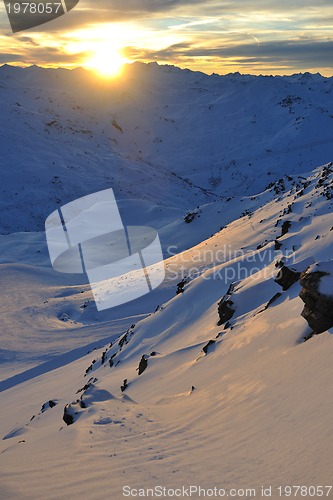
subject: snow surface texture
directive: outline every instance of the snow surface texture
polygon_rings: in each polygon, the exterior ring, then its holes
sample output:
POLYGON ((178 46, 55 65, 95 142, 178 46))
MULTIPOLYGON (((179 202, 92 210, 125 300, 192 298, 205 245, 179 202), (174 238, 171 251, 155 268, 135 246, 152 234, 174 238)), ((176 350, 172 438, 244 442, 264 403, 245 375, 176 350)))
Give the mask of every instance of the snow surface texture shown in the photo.
POLYGON ((207 488, 256 488, 259 495, 261 485, 331 485, 333 390, 331 380, 333 329, 304 342, 311 331, 301 313, 304 305, 299 296, 301 288, 298 280, 285 292, 275 280, 283 263, 297 273, 319 270, 326 273, 320 291, 332 295, 332 185, 331 142, 333 138, 332 80, 313 75, 274 78, 233 75, 219 77, 153 65, 133 64, 123 85, 99 85, 84 71, 0 68, 2 178, 0 256, 1 288, 1 425, 0 466, 1 499, 123 498, 122 487, 145 488, 161 485, 172 488, 194 484, 207 488), (127 224, 146 224, 159 230, 165 255, 166 278, 161 287, 145 297, 98 314, 87 281, 81 276, 56 273, 50 266, 42 226, 46 217, 58 206, 83 195, 112 186, 127 224), (220 323, 218 305, 223 297, 233 311, 228 321, 220 323))

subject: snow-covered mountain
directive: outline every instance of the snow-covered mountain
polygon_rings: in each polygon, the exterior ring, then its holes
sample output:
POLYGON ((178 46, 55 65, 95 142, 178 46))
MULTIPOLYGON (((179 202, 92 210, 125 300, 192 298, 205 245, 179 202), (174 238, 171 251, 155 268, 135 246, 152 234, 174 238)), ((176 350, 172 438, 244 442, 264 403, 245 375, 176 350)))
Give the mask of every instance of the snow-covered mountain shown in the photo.
MULTIPOLYGON (((333 138, 332 79, 308 74, 289 77, 211 76, 164 66, 135 64, 127 68, 123 82, 97 86, 91 74, 82 71, 0 68, 2 190, 0 223, 1 321, 1 468, 2 496, 7 499, 122 498, 129 489, 198 487, 224 489, 226 497, 261 498, 261 487, 272 487, 272 499, 280 498, 279 486, 303 485, 303 497, 312 498, 313 487, 323 486, 324 496, 331 496, 332 410, 331 360, 333 345, 333 264, 333 170, 331 148, 333 138), (112 186, 126 222, 149 224, 158 229, 164 249, 166 277, 162 285, 145 297, 99 314, 85 277, 57 273, 51 268, 42 228, 45 218, 57 207, 82 195, 112 186)), ((200 498, 194 489, 191 497, 200 498)))
POLYGON ((80 69, 73 71, 2 66, 0 70, 0 96, 1 116, 0 139, 2 174, 0 232, 43 230, 45 220, 54 207, 88 193, 109 187, 114 189, 117 200, 134 198, 147 202, 150 211, 159 208, 158 216, 153 212, 154 222, 162 225, 168 217, 171 222, 188 209, 216 199, 240 194, 256 194, 283 175, 304 172, 330 161, 333 140, 333 79, 309 74, 286 77, 257 77, 235 74, 220 76, 180 70, 174 67, 137 63, 127 67, 123 78, 113 83, 100 82, 89 73, 80 69))

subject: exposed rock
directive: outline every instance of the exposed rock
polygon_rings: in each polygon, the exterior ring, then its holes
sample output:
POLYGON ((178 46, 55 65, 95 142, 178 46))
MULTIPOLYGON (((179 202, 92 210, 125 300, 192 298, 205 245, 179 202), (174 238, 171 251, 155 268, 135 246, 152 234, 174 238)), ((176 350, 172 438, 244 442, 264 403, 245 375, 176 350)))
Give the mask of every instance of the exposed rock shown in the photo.
POLYGON ((279 238, 283 236, 288 233, 289 230, 291 226, 291 221, 287 220, 283 222, 281 230, 281 235, 276 238, 279 238))
POLYGON ((197 212, 187 212, 185 216, 184 217, 184 221, 187 223, 191 223, 195 218, 198 214, 197 212))
POLYGON ((292 213, 292 205, 288 205, 284 210, 283 215, 286 215, 292 213))
POLYGON ((41 413, 44 413, 47 409, 52 408, 57 405, 57 402, 53 401, 54 400, 49 400, 49 401, 43 404, 41 408, 41 413))
POLYGON ((304 342, 305 342, 311 339, 315 334, 313 331, 311 332, 307 335, 303 336, 303 338, 304 342))
POLYGON ((325 276, 331 276, 332 280, 332 294, 333 292, 333 276, 330 274, 322 271, 312 272, 307 271, 301 274, 300 282, 303 288, 300 293, 300 297, 305 304, 304 308, 301 314, 304 317, 315 334, 321 333, 333 327, 333 295, 325 295, 319 291, 321 278, 325 276))
POLYGON ((219 320, 217 324, 219 326, 220 326, 224 323, 228 322, 232 317, 235 311, 232 307, 234 303, 231 299, 231 296, 234 289, 234 284, 231 284, 226 295, 224 296, 218 304, 218 308, 219 320))
POLYGON ((125 344, 128 344, 131 338, 134 333, 133 331, 135 327, 135 324, 132 324, 131 326, 121 338, 118 343, 120 350, 121 351, 125 344))
POLYGON ((117 353, 115 353, 112 355, 111 356, 109 360, 109 365, 111 368, 114 364, 113 360, 117 353))
POLYGON ((89 367, 87 368, 85 372, 85 376, 93 369, 93 365, 96 363, 96 359, 94 359, 89 367))
POLYGON ((101 365, 105 365, 104 364, 106 360, 106 358, 107 348, 104 352, 103 350, 101 361, 101 365))
POLYGON ((264 248, 267 244, 268 242, 266 239, 265 241, 257 246, 257 250, 264 248))
POLYGON ((186 277, 184 278, 177 284, 177 288, 176 293, 177 295, 184 292, 184 288, 187 283, 188 283, 188 279, 186 277))
POLYGON ((282 246, 282 244, 275 239, 274 243, 274 247, 276 251, 280 250, 280 249, 282 246))
POLYGON ((123 392, 124 392, 128 386, 128 380, 126 379, 124 379, 123 384, 120 388, 122 393, 123 392))
POLYGON ((143 355, 140 361, 139 366, 137 370, 138 370, 138 375, 140 375, 144 372, 148 365, 148 362, 145 356, 146 355, 143 355))
POLYGON ((122 348, 127 341, 128 332, 128 330, 120 340, 118 344, 120 347, 121 350, 122 348))
POLYGON ((235 311, 232 307, 233 303, 230 299, 226 300, 222 300, 219 302, 218 307, 218 311, 219 317, 218 326, 220 326, 224 323, 231 319, 235 311))
POLYGON ((64 409, 63 419, 64 421, 68 426, 74 423, 74 417, 75 413, 73 410, 73 409, 70 404, 67 404, 64 409))
POLYGON ((92 384, 88 382, 87 384, 86 384, 81 388, 76 391, 76 395, 77 394, 81 392, 86 391, 91 385, 92 384))
POLYGON ((275 294, 269 301, 266 305, 264 310, 267 310, 269 306, 275 302, 282 294, 279 292, 275 294))
POLYGON ((63 314, 59 315, 59 320, 63 321, 64 322, 68 322, 70 319, 69 315, 66 313, 61 313, 63 314))
POLYGON ((282 232, 281 236, 282 236, 288 233, 289 230, 291 226, 291 221, 287 220, 288 221, 284 221, 282 225, 282 232))
POLYGON ((204 349, 202 349, 205 354, 207 354, 209 350, 210 347, 216 343, 217 342, 213 340, 209 340, 209 342, 202 348, 204 349))
POLYGON ((284 291, 288 290, 291 286, 299 280, 301 273, 298 272, 287 267, 287 266, 283 265, 279 271, 275 280, 275 282, 281 286, 284 291))

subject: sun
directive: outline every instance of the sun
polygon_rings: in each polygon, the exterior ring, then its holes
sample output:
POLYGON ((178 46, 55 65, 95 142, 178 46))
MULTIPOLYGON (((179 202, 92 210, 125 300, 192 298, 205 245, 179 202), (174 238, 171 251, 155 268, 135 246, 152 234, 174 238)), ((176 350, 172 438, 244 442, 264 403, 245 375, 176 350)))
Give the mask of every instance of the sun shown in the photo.
POLYGON ((86 62, 85 66, 90 69, 94 70, 96 72, 101 76, 105 78, 113 78, 119 76, 121 73, 124 65, 127 61, 122 55, 119 50, 109 45, 104 46, 100 47, 95 51, 90 59, 86 62))

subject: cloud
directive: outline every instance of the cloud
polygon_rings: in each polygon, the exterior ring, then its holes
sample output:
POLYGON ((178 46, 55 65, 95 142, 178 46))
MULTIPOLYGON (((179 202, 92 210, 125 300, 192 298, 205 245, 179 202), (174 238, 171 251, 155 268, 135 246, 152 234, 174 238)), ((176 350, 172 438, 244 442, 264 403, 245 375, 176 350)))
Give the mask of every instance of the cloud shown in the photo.
POLYGON ((238 57, 243 56, 259 58, 263 57, 269 57, 273 60, 280 58, 298 57, 307 60, 320 57, 330 61, 333 67, 332 55, 333 51, 333 41, 303 41, 285 40, 276 42, 266 42, 258 44, 254 44, 232 45, 221 47, 201 49, 195 49, 191 48, 187 51, 187 55, 193 57, 211 56, 224 57, 238 57))
MULTIPOLYGON (((184 19, 184 29, 189 29, 187 18, 194 29, 196 24, 201 25, 200 19, 211 17, 217 20, 224 17, 235 23, 240 19, 246 22, 247 17, 250 25, 256 14, 264 14, 263 18, 258 21, 263 24, 278 16, 282 19, 290 15, 294 16, 296 20, 306 19, 310 21, 320 15, 325 22, 329 10, 332 16, 332 4, 331 0, 286 0, 164 0, 80 0, 79 4, 69 13, 51 22, 28 31, 31 32, 39 32, 58 33, 69 29, 73 30, 80 26, 91 24, 134 21, 153 22, 159 22, 163 19, 172 21, 179 17, 184 19)), ((6 14, 2 13, 0 17, 0 26, 6 26, 6 14)))
MULTIPOLYGON (((121 0, 97 0, 93 1, 89 0, 80 0, 79 4, 69 13, 58 18, 53 21, 32 29, 28 32, 51 32, 58 33, 69 29, 73 29, 86 24, 91 24, 119 22, 124 22, 141 19, 151 19, 160 18, 161 14, 171 13, 180 7, 186 8, 187 13, 195 5, 202 5, 202 0, 121 0)), ((0 23, 5 25, 5 14, 2 14, 0 23)))
POLYGON ((11 62, 24 62, 24 58, 23 54, 2 53, 1 53, 0 54, 0 64, 11 62))
POLYGON ((331 7, 331 0, 300 0, 236 0, 202 0, 121 0, 96 0, 93 2, 90 0, 81 0, 80 5, 83 9, 92 9, 108 11, 119 16, 122 12, 134 16, 159 12, 173 12, 182 10, 188 15, 193 14, 193 9, 198 9, 201 13, 209 11, 213 11, 216 15, 230 12, 279 11, 283 13, 294 10, 299 11, 306 8, 318 10, 326 6, 331 7))
POLYGON ((80 65, 90 56, 97 44, 113 43, 120 44, 129 60, 154 61, 169 63, 210 72, 222 72, 226 66, 235 67, 240 71, 265 72, 281 72, 281 68, 300 71, 312 68, 326 68, 332 72, 333 9, 332 0, 237 0, 118 0, 80 0, 78 6, 65 16, 37 28, 13 36, 9 31, 7 21, 4 16, 0 16, 0 27, 4 26, 0 40, 1 61, 21 61, 43 65, 54 64, 69 66, 80 65))
POLYGON ((333 68, 333 62, 332 58, 333 48, 333 40, 329 41, 324 41, 308 39, 309 40, 286 40, 275 42, 232 44, 222 46, 194 48, 189 44, 176 44, 171 46, 166 49, 158 51, 152 51, 131 47, 126 47, 126 54, 142 60, 150 60, 154 61, 167 62, 171 60, 180 63, 184 60, 212 59, 216 62, 225 63, 232 62, 232 64, 259 66, 263 64, 272 68, 278 63, 282 63, 286 67, 292 67, 305 69, 314 67, 333 68))

